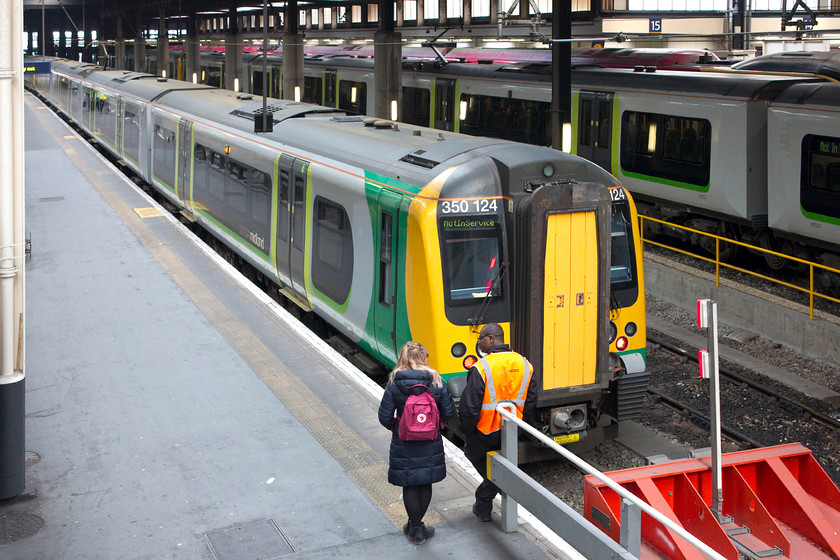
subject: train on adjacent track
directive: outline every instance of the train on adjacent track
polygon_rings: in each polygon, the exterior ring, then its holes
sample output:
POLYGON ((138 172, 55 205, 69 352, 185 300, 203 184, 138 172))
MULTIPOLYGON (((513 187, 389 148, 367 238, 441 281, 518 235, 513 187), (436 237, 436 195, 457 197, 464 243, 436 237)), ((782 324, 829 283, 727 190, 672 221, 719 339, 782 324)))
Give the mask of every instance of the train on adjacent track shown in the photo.
POLYGON ((27 84, 111 155, 142 178, 184 216, 223 243, 236 260, 250 264, 257 281, 284 295, 308 317, 317 317, 360 349, 349 356, 364 366, 372 360, 390 369, 402 344, 414 338, 428 346, 431 365, 456 385, 477 355, 477 331, 484 324, 497 321, 510 334, 513 347, 528 356, 543 379, 538 403, 540 428, 561 442, 585 448, 617 435, 618 421, 640 414, 646 385, 644 287, 638 222, 632 198, 613 176, 587 160, 555 150, 499 139, 475 137, 364 117, 307 103, 270 99, 266 110, 252 95, 126 71, 111 71, 83 63, 53 59, 51 73, 30 77, 27 84), (272 130, 256 133, 269 114, 272 130))
MULTIPOLYGON (((667 71, 644 63, 655 55, 649 52, 621 49, 599 56, 587 53, 572 70, 571 152, 601 165, 632 192, 641 214, 836 268, 840 267, 840 117, 835 99, 840 98, 840 84, 833 83, 838 57, 831 54, 782 53, 735 65, 735 70, 699 63, 711 57, 702 52, 657 55, 670 63, 667 71), (599 68, 592 65, 635 66, 631 69, 599 68)), ((456 49, 445 56, 459 60, 480 60, 485 63, 443 63, 439 60, 404 59, 403 68, 402 122, 433 128, 542 145, 550 144, 550 64, 544 61, 492 62, 504 58, 498 53, 461 53, 456 49)), ((374 60, 346 54, 317 53, 305 59, 304 100, 353 112, 372 113, 374 60)), ((261 54, 252 54, 242 67, 242 88, 260 94, 265 81, 274 95, 280 95, 282 56, 268 55, 268 80, 263 79, 261 54)), ((673 235, 714 255, 714 239, 647 221, 650 233, 673 235)), ((201 79, 220 82, 225 57, 207 52, 201 59, 201 79)), ((814 274, 818 290, 840 291, 840 276, 817 268, 814 274)), ((743 247, 722 242, 719 255, 723 261, 735 261, 743 247)), ((767 264, 775 270, 792 265, 788 259, 762 252, 767 264)), ((182 71, 181 58, 173 58, 173 71, 182 71)))

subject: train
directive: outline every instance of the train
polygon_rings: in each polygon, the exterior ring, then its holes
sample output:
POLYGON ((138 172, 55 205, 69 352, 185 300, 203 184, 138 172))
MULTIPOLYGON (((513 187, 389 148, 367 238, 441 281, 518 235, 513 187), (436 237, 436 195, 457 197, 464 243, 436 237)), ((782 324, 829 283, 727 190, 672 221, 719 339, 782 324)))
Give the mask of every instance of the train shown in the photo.
MULTIPOLYGON (((820 97, 819 105, 802 96, 792 106, 787 89, 822 82, 826 91, 840 91, 833 76, 840 76, 837 53, 780 53, 728 66, 702 52, 643 49, 605 49, 605 53, 579 52, 572 73, 572 107, 569 151, 602 166, 633 194, 640 214, 773 251, 759 253, 771 270, 800 267, 785 254, 836 269, 840 261, 840 211, 831 186, 822 187, 821 178, 810 184, 811 172, 807 162, 817 153, 808 139, 817 135, 836 146, 839 113, 830 104, 831 93, 820 97), (795 138, 769 134, 769 122, 786 111, 811 117, 800 121, 820 130, 789 126, 795 138), (777 161, 798 162, 784 174, 773 171, 777 161), (668 61, 668 71, 647 63, 654 58, 668 61)), ((462 63, 416 58, 410 50, 403 62, 402 121, 413 125, 542 145, 550 145, 551 69, 543 50, 525 56, 516 48, 509 54, 454 49, 444 55, 450 60, 477 60, 481 63, 462 63), (493 62, 508 57, 521 62, 493 62)), ((319 53, 305 58, 303 100, 360 113, 373 112, 373 59, 341 52, 319 53)), ((645 234, 673 237, 711 256, 718 250, 713 238, 646 220, 645 234)), ((255 54, 243 67, 241 83, 246 90, 259 94, 263 92, 262 54, 255 54)), ((815 268, 815 289, 826 294, 840 295, 840 275, 830 270, 815 268)), ((224 58, 209 52, 201 61, 201 78, 221 84, 224 58)), ((280 95, 282 56, 268 54, 268 88, 272 95, 280 95)), ((718 256, 725 262, 736 262, 746 252, 740 245, 720 243, 718 256)))
MULTIPOLYGON (((836 269, 840 258, 840 227, 832 188, 809 183, 810 171, 803 166, 814 154, 806 139, 818 133, 799 127, 795 139, 768 134, 771 115, 779 116, 781 107, 813 116, 802 123, 826 123, 824 129, 838 128, 838 112, 825 104, 831 95, 822 95, 819 107, 801 97, 792 109, 786 90, 795 86, 822 83, 827 91, 839 91, 830 69, 838 64, 836 54, 786 53, 727 68, 717 66, 673 65, 666 71, 655 66, 635 65, 631 68, 602 68, 586 63, 572 68, 572 109, 569 151, 602 166, 633 194, 640 214, 773 251, 759 253, 771 270, 800 267, 781 253, 836 269), (774 164, 784 158, 796 162, 794 174, 773 172, 774 164), (769 72, 753 67, 779 60, 769 72), (819 204, 802 206, 796 199, 819 200, 819 204), (812 61, 804 66, 795 60, 812 61)), ((444 63, 439 60, 406 59, 403 63, 402 122, 449 131, 508 139, 545 146, 550 144, 551 65, 543 62, 444 63)), ((305 59, 303 100, 361 113, 372 112, 374 61, 369 58, 318 55, 305 59)), ((713 256, 717 251, 715 239, 647 220, 645 234, 671 236, 713 256)), ((242 87, 259 94, 263 90, 262 55, 243 68, 242 87)), ((840 275, 830 270, 815 268, 815 289, 826 294, 840 295, 840 275)), ((268 55, 270 92, 279 95, 283 59, 268 55)), ((719 258, 725 262, 735 262, 746 252, 740 245, 719 243, 719 258)), ((202 74, 223 70, 212 58, 202 58, 202 74)), ((840 137, 829 132, 820 134, 834 145, 840 137)))
MULTIPOLYGON (((619 422, 641 414, 647 382, 644 276, 637 215, 632 197, 608 172, 587 160, 552 149, 500 139, 476 137, 362 116, 310 103, 269 99, 266 107, 252 95, 135 72, 107 70, 88 64, 54 59, 49 73, 27 76, 27 85, 118 161, 140 177, 193 224, 210 233, 237 261, 251 265, 256 281, 287 297, 287 305, 322 322, 355 348, 347 356, 365 366, 370 360, 390 370, 403 343, 418 339, 429 349, 429 363, 457 390, 471 364, 480 357, 476 336, 482 324, 501 323, 514 347, 528 357, 541 377, 537 425, 558 442, 585 449, 617 436, 619 422)), ((526 457, 539 455, 539 450, 525 448, 526 457)))

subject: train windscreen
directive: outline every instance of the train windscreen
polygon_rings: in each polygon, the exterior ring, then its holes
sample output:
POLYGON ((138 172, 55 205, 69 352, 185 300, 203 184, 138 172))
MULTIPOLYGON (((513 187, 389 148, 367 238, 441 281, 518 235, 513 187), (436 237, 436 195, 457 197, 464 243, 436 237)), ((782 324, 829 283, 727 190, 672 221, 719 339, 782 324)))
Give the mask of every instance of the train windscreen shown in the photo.
POLYGON ((495 297, 501 296, 500 265, 500 232, 496 219, 484 217, 477 218, 463 217, 454 217, 441 220, 441 229, 444 239, 444 280, 450 302, 455 304, 473 302, 488 295, 495 297))
POLYGON ((629 222, 624 215, 622 207, 626 205, 613 205, 612 209, 611 232, 611 267, 610 276, 612 285, 628 283, 632 283, 634 278, 633 263, 629 222))

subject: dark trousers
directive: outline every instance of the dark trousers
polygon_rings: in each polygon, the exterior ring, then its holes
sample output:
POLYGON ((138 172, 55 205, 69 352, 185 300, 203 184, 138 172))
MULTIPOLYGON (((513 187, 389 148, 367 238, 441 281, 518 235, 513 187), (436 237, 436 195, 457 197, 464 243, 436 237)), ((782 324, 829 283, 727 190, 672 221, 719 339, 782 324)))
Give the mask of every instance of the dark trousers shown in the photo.
POLYGON ((487 452, 501 448, 501 433, 497 431, 489 436, 476 431, 465 438, 464 454, 473 465, 484 480, 475 490, 476 508, 479 513, 490 513, 492 509, 492 502, 500 491, 495 484, 487 479, 487 452))

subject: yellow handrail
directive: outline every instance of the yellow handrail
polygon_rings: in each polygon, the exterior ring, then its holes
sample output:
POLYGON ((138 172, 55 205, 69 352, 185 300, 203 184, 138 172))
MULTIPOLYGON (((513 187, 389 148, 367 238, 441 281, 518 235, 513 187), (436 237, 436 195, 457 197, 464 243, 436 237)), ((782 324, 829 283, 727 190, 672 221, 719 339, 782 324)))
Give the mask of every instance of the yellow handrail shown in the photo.
POLYGON ((816 291, 814 284, 814 273, 815 267, 837 275, 840 282, 840 270, 793 256, 780 253, 721 236, 651 217, 639 215, 640 223, 640 236, 642 243, 660 247, 665 249, 710 263, 715 265, 715 285, 720 286, 720 271, 721 267, 733 270, 759 278, 809 295, 809 308, 810 318, 814 319, 815 298, 819 298, 840 304, 840 299, 816 291), (800 263, 809 267, 809 288, 804 288, 720 261, 720 242, 729 243, 747 248, 751 250, 787 259, 791 261, 800 263), (700 255, 648 239, 644 237, 644 220, 665 225, 670 228, 678 229, 714 239, 715 243, 715 258, 711 258, 700 255))

